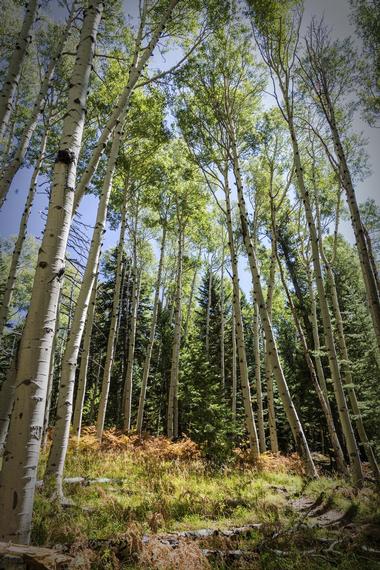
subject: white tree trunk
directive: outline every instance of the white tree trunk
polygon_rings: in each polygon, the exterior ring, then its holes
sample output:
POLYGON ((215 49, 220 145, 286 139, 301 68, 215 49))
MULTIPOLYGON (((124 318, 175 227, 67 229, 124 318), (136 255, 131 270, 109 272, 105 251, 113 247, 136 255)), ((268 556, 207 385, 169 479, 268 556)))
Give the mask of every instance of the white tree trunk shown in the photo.
POLYGON ((90 300, 98 269, 102 240, 105 229, 109 198, 111 191, 114 171, 121 141, 122 131, 115 131, 98 207, 97 215, 85 270, 75 309, 71 328, 63 357, 57 408, 56 422, 45 475, 46 480, 54 478, 55 489, 58 496, 63 497, 62 481, 70 430, 77 363, 90 300))
POLYGON ((97 289, 97 280, 96 278, 93 288, 90 300, 85 327, 82 353, 78 378, 78 385, 73 416, 73 431, 79 443, 81 433, 83 409, 85 398, 87 382, 87 376, 90 353, 92 332, 95 314, 97 289))
POLYGON ((209 263, 209 267, 208 268, 209 272, 208 287, 208 296, 207 300, 206 319, 206 329, 205 346, 207 359, 209 360, 209 348, 210 326, 210 314, 211 310, 212 282, 212 274, 211 263, 209 263))
MULTIPOLYGON (((251 449, 254 457, 258 458, 260 451, 259 443, 252 406, 251 395, 248 372, 243 321, 240 302, 240 293, 238 269, 238 262, 233 232, 232 221, 230 193, 230 189, 228 183, 228 175, 225 171, 224 182, 224 188, 226 207, 226 218, 228 237, 228 243, 231 261, 233 286, 233 317, 235 321, 237 350, 239 365, 240 378, 247 431, 249 435, 251 449)), ((236 415, 236 397, 233 403, 233 415, 236 415)))
POLYGON ((166 237, 166 222, 163 228, 158 269, 157 278, 155 288, 155 294, 153 306, 153 311, 150 335, 145 358, 139 402, 137 418, 137 431, 141 436, 143 422, 143 418, 146 395, 147 385, 149 376, 151 359, 155 336, 159 304, 159 297, 160 291, 165 249, 166 237))
POLYGON ((224 228, 223 230, 222 241, 222 251, 221 270, 220 293, 220 316, 221 320, 220 325, 220 365, 221 387, 222 397, 224 397, 225 385, 225 317, 224 313, 225 309, 224 294, 224 277, 225 255, 224 228))
POLYGON ((21 133, 18 145, 11 159, 7 161, 0 178, 0 207, 2 206, 14 178, 16 174, 24 162, 31 140, 36 128, 39 116, 43 111, 46 101, 46 97, 49 90, 55 69, 69 35, 73 22, 76 16, 78 3, 76 0, 73 4, 65 27, 58 42, 56 50, 50 62, 41 84, 39 92, 33 106, 30 116, 21 133))
POLYGON ((261 320, 265 335, 267 345, 266 349, 271 358, 272 369, 274 374, 286 415, 298 450, 305 461, 308 475, 315 478, 317 474, 304 432, 288 388, 281 364, 271 323, 267 310, 261 284, 259 269, 255 251, 250 236, 248 222, 248 217, 246 208, 241 177, 237 149, 233 129, 230 129, 233 169, 237 187, 241 225, 244 242, 248 255, 249 263, 254 283, 254 288, 260 312, 261 320))
POLYGON ((129 432, 131 428, 132 402, 133 380, 133 370, 135 347, 136 338, 137 316, 139 302, 141 279, 141 270, 135 265, 133 270, 134 274, 133 279, 131 316, 129 332, 127 369, 126 372, 124 394, 124 416, 123 423, 125 432, 129 432))
POLYGON ((32 29, 40 4, 37 0, 29 0, 27 5, 23 24, 20 33, 17 37, 16 44, 9 62, 7 73, 5 77, 4 82, 0 96, 0 139, 2 139, 8 127, 13 109, 13 100, 20 78, 22 64, 28 52, 29 46, 32 40, 32 29))
POLYGON ((50 364, 60 288, 60 278, 64 271, 65 252, 71 222, 78 155, 81 147, 86 108, 87 94, 97 33, 103 6, 101 2, 90 2, 82 27, 75 63, 70 82, 67 110, 63 125, 63 130, 53 174, 52 191, 45 230, 38 258, 29 310, 21 339, 16 368, 16 394, 6 446, 7 460, 4 464, 0 476, 0 540, 21 543, 29 543, 38 460, 40 449, 50 364))
POLYGON ((14 250, 12 254, 11 263, 4 292, 0 304, 0 337, 2 336, 7 319, 8 314, 13 292, 15 286, 17 269, 23 245, 26 235, 27 225, 37 187, 37 182, 41 166, 45 156, 45 152, 47 136, 47 129, 42 138, 39 156, 35 165, 31 180, 23 213, 21 219, 17 238, 15 244, 14 250))
POLYGON ((232 302, 232 364, 232 418, 235 423, 236 419, 237 395, 237 354, 236 331, 236 324, 234 306, 232 302))
POLYGON ((175 309, 174 316, 174 334, 172 346, 171 368, 169 390, 167 416, 167 437, 172 438, 176 435, 175 415, 176 403, 178 399, 178 389, 179 363, 181 339, 182 304, 182 281, 183 259, 183 230, 179 227, 178 240, 178 253, 177 264, 176 287, 174 305, 175 309))
POLYGON ((102 385, 99 405, 96 426, 96 437, 101 441, 104 427, 112 369, 114 360, 114 354, 117 335, 117 330, 120 308, 120 301, 123 270, 124 245, 126 226, 126 203, 128 194, 127 187, 124 190, 124 201, 122 209, 122 213, 119 242, 118 244, 117 253, 114 291, 110 326, 108 334, 107 348, 103 374, 102 385))
POLYGON ((260 451, 263 454, 266 450, 266 443, 264 421, 262 389, 261 380, 260 345, 259 311, 257 303, 255 301, 254 306, 253 329, 253 345, 255 365, 255 378, 256 386, 257 408, 257 417, 260 451))

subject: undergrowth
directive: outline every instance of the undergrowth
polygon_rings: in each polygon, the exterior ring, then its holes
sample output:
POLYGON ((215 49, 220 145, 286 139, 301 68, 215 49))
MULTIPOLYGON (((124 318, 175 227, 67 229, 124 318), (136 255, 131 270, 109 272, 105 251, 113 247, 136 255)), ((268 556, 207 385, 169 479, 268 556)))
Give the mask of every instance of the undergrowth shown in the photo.
MULTIPOLYGON (((81 476, 89 480, 105 477, 113 480, 107 483, 95 482, 88 484, 65 484, 65 494, 74 504, 66 508, 51 499, 45 489, 37 492, 34 514, 32 540, 34 544, 50 546, 65 544, 72 550, 80 549, 84 558, 83 569, 144 568, 164 569, 221 568, 225 566, 206 561, 198 544, 181 543, 175 551, 158 541, 152 540, 142 548, 142 535, 205 528, 224 528, 241 526, 251 523, 263 523, 263 531, 253 532, 249 540, 239 544, 249 551, 254 550, 266 532, 271 533, 277 529, 292 528, 297 517, 289 505, 290 500, 304 493, 315 500, 320 496, 328 497, 331 504, 344 511, 355 505, 355 519, 365 521, 369 516, 375 522, 379 505, 373 490, 366 488, 359 492, 354 491, 347 483, 339 479, 323 477, 308 483, 304 477, 302 463, 296 455, 285 457, 263 454, 259 465, 253 466, 247 453, 237 451, 234 460, 229 465, 216 469, 204 461, 197 445, 187 439, 174 443, 164 438, 145 437, 141 439, 120 434, 113 430, 106 433, 100 448, 92 431, 88 429, 77 446, 72 440, 67 459, 65 477, 81 476), (129 532, 136 542, 122 563, 107 545, 107 540, 125 537, 129 532), (91 551, 91 541, 104 541, 104 548, 95 557, 91 551)), ((249 566, 244 566, 244 561, 238 561, 230 568, 296 569, 311 568, 360 568, 353 553, 346 554, 332 566, 310 558, 305 566, 305 558, 299 551, 300 547, 293 535, 290 548, 294 550, 294 555, 279 558, 275 551, 263 551, 250 558, 249 566)), ((40 470, 42 476, 46 456, 42 455, 40 470)), ((301 542, 307 544, 307 538, 301 532, 301 542)))

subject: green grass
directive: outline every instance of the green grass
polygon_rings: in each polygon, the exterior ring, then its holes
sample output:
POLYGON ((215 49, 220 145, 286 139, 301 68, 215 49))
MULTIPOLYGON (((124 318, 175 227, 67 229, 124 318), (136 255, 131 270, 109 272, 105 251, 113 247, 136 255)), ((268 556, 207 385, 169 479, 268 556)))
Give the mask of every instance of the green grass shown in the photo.
MULTIPOLYGON (((79 485, 65 485, 65 495, 75 503, 73 507, 65 508, 51 501, 46 491, 38 490, 36 498, 33 524, 32 543, 43 545, 84 543, 92 539, 107 539, 125 535, 131 528, 140 535, 156 530, 160 532, 182 530, 231 527, 261 522, 270 534, 275 529, 291 529, 298 517, 289 506, 289 501, 301 493, 315 499, 322 493, 331 499, 332 507, 344 511, 355 505, 355 520, 364 521, 368 519, 379 522, 379 501, 373 490, 367 488, 357 493, 345 482, 339 479, 322 477, 306 484, 301 475, 282 472, 258 471, 248 466, 234 465, 218 470, 212 469, 198 458, 184 460, 180 458, 169 460, 154 453, 145 453, 130 448, 101 451, 93 446, 82 445, 78 450, 70 448, 65 476, 106 477, 122 481, 105 484, 79 485), (156 527, 152 527, 152 519, 158 521, 156 527)), ((284 549, 294 549, 294 555, 279 557, 269 549, 260 553, 257 567, 270 570, 339 568, 347 570, 359 568, 379 568, 374 565, 360 566, 355 553, 344 554, 330 564, 328 558, 321 560, 309 558, 305 567, 305 557, 300 551, 301 547, 291 534, 291 542, 285 532, 284 549)), ((243 541, 242 547, 250 551, 266 536, 261 531, 253 534, 249 541, 243 541)), ((106 551, 102 553, 103 561, 91 566, 95 568, 117 568, 112 561, 104 560, 109 555, 106 551)), ((306 529, 296 535, 301 542, 307 544, 309 539, 306 529)), ((42 457, 40 469, 42 474, 46 457, 42 457)), ((313 537, 324 532, 312 530, 313 537)), ((123 565, 124 568, 140 567, 123 565)))

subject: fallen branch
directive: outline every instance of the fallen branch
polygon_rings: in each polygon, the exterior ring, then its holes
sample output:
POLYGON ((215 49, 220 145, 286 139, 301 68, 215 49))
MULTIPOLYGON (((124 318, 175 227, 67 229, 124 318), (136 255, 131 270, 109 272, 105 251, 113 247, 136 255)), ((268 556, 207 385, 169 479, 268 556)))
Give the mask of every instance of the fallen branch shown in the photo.
POLYGON ((68 569, 73 561, 73 558, 58 552, 52 549, 31 546, 0 542, 0 556, 1 568, 5 567, 13 568, 18 567, 21 569, 20 562, 24 562, 26 568, 36 570, 64 570, 68 569))

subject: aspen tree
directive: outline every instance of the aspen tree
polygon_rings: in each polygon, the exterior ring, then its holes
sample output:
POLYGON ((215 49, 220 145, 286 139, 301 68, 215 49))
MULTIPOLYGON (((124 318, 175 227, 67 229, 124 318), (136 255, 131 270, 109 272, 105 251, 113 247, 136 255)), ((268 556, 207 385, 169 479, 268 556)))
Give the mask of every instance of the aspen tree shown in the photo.
POLYGON ((163 223, 159 261, 158 267, 153 306, 152 320, 148 345, 146 351, 140 394, 137 418, 137 432, 141 435, 142 430, 146 393, 150 370, 150 366, 155 336, 158 313, 159 305, 159 299, 165 251, 167 227, 166 220, 164 220, 163 223))
POLYGON ((57 408, 57 415, 53 438, 45 473, 45 480, 54 479, 55 489, 58 496, 63 498, 63 489, 62 484, 64 467, 70 431, 77 363, 90 300, 98 269, 102 240, 105 228, 108 206, 116 162, 121 142, 122 129, 115 131, 105 174, 98 206, 97 215, 85 270, 75 309, 71 328, 63 356, 57 408))
POLYGON ((232 317, 231 315, 232 323, 232 333, 231 331, 232 337, 232 418, 235 423, 236 420, 236 414, 237 392, 237 354, 236 331, 236 323, 234 309, 234 305, 232 302, 232 317))
POLYGON ((29 189, 19 227, 19 229, 13 252, 9 271, 5 288, 0 303, 0 337, 2 336, 8 313, 16 280, 16 275, 23 244, 25 240, 28 221, 32 207, 37 187, 37 183, 40 172, 41 166, 45 158, 45 152, 48 130, 46 129, 42 137, 41 144, 39 151, 39 155, 34 168, 30 183, 29 189))
POLYGON ((301 65, 302 74, 319 108, 325 117, 330 130, 338 165, 338 172, 342 186, 345 191, 357 248, 361 269, 366 290, 369 310, 371 316, 379 350, 380 350, 380 292, 378 288, 379 277, 376 266, 371 263, 371 257, 361 217, 354 187, 337 119, 335 106, 353 80, 350 57, 354 59, 353 51, 348 49, 346 54, 346 44, 340 46, 338 42, 331 44, 327 32, 321 22, 318 26, 314 21, 309 28, 305 41, 306 43, 307 61, 305 65, 301 65))
POLYGON ((132 412, 132 400, 133 378, 133 370, 135 349, 137 320, 137 314, 140 296, 141 278, 141 268, 138 267, 136 262, 133 268, 132 306, 128 339, 128 353, 124 392, 124 406, 123 423, 125 432, 129 432, 131 428, 132 412))
POLYGON ((68 17, 66 25, 62 32, 41 84, 38 94, 27 122, 23 128, 17 147, 14 152, 12 157, 7 156, 7 161, 0 178, 0 208, 4 201, 15 176, 18 171, 23 164, 33 135, 37 125, 39 117, 45 108, 47 95, 51 84, 55 69, 69 35, 78 11, 78 1, 74 1, 68 17))
POLYGON ((83 23, 74 68, 72 73, 68 97, 67 113, 63 122, 62 133, 53 174, 52 191, 45 230, 38 258, 29 310, 20 342, 16 370, 16 394, 6 446, 7 457, 0 474, 0 539, 21 543, 29 543, 38 460, 41 442, 47 388, 61 277, 63 273, 66 247, 72 214, 77 161, 81 145, 85 117, 87 94, 97 34, 103 7, 102 2, 94 1, 89 3, 83 23))
POLYGON ((264 422, 263 401, 261 378, 260 346, 260 332, 259 313, 258 304, 254 301, 253 331, 253 347, 255 366, 256 397, 257 399, 257 419, 258 429, 260 448, 260 452, 263 453, 266 451, 266 443, 264 422))
POLYGON ((76 397, 73 416, 73 431, 79 443, 81 432, 82 424, 83 408, 85 399, 86 391, 88 368, 90 356, 91 340, 95 314, 97 290, 97 279, 95 279, 91 295, 84 332, 84 338, 79 371, 76 397))
POLYGON ((221 384, 222 394, 224 397, 225 383, 225 312, 224 289, 225 248, 225 242, 224 227, 222 224, 222 245, 221 266, 220 289, 220 313, 221 317, 220 328, 220 366, 221 384))
POLYGON ((109 388, 111 379, 111 375, 114 359, 114 354, 117 335, 117 330, 120 307, 120 301, 123 269, 124 249, 124 244, 126 228, 126 211, 128 192, 128 174, 124 190, 123 203, 122 208, 119 241, 117 249, 117 254, 115 276, 115 284, 113 294, 113 298, 110 327, 108 333, 107 347, 104 367, 101 391, 96 426, 96 437, 101 441, 103 433, 105 419, 108 400, 109 388))
POLYGON ((37 0, 29 0, 26 7, 25 15, 20 33, 17 37, 16 44, 8 64, 8 68, 0 96, 0 139, 2 139, 9 125, 13 109, 13 101, 18 85, 20 78, 22 65, 28 53, 28 49, 32 39, 32 29, 41 3, 37 0))

